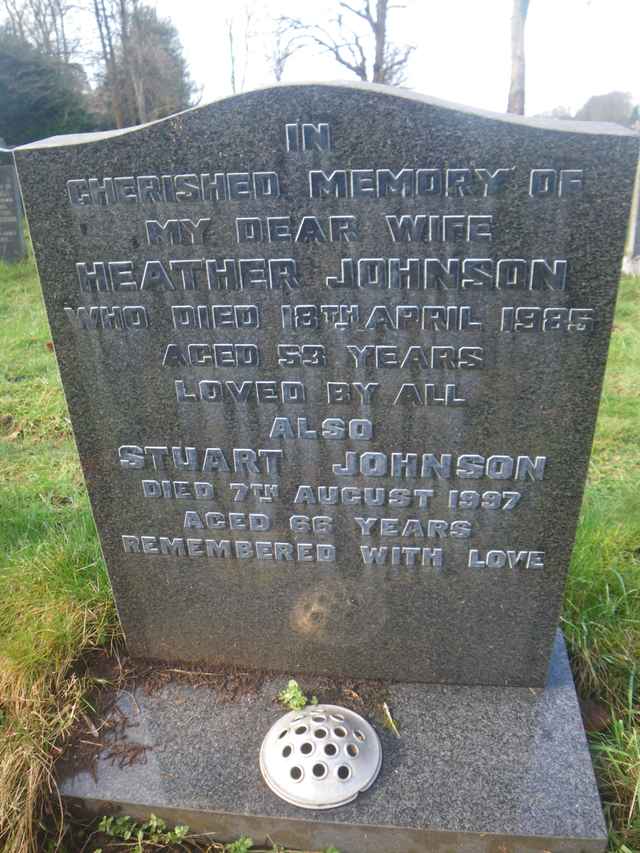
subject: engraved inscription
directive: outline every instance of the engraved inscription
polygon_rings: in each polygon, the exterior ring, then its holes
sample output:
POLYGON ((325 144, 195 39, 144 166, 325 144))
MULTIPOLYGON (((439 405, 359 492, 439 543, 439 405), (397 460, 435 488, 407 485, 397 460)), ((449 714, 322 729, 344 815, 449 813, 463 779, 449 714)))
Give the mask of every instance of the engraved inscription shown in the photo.
POLYGON ((429 419, 447 414, 455 432, 487 399, 494 371, 507 365, 515 347, 532 335, 577 341, 598 330, 598 312, 579 297, 570 258, 536 245, 536 255, 504 250, 502 199, 528 198, 545 205, 566 205, 589 184, 581 167, 520 169, 509 163, 433 163, 344 168, 335 152, 340 135, 330 123, 300 116, 284 123, 281 140, 288 166, 258 170, 193 163, 194 172, 113 176, 79 175, 65 183, 71 209, 140 206, 140 232, 146 251, 125 257, 86 256, 74 264, 78 304, 63 307, 70 333, 83 337, 119 334, 125 340, 152 338, 156 364, 165 378, 163 406, 186 418, 211 418, 217 433, 228 419, 228 440, 211 447, 172 443, 159 424, 154 436, 131 436, 113 451, 113 466, 122 473, 122 488, 135 490, 144 506, 176 507, 173 529, 161 529, 149 519, 148 529, 119 531, 122 552, 139 557, 265 563, 328 563, 357 560, 362 567, 431 572, 526 572, 544 569, 545 552, 527 542, 512 542, 500 526, 494 548, 476 547, 474 539, 490 519, 510 519, 540 500, 547 473, 560 463, 537 448, 495 446, 489 434, 483 448, 447 450, 447 439, 433 430, 429 419), (386 438, 387 415, 424 420, 423 446, 393 447, 386 438), (246 424, 259 423, 259 438, 242 443, 246 424), (304 196, 293 206, 292 187, 304 196))

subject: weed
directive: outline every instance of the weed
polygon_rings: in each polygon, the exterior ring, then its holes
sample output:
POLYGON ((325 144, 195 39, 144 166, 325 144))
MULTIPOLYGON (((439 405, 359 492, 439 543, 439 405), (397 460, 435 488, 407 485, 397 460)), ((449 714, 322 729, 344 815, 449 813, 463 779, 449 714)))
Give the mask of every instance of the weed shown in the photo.
MULTIPOLYGON (((151 813, 149 820, 144 823, 140 824, 128 816, 104 816, 98 825, 98 831, 103 833, 110 837, 134 842, 133 850, 137 853, 143 853, 146 842, 156 846, 166 846, 179 843, 188 835, 189 827, 185 825, 176 825, 172 830, 168 830, 165 821, 151 813)), ((245 848, 239 849, 230 853, 246 853, 245 848)))
POLYGON ((286 688, 279 692, 278 697, 278 701, 284 706, 290 710, 301 710, 308 704, 314 705, 318 704, 318 700, 316 696, 312 696, 310 700, 307 697, 296 680, 290 679, 286 688))
POLYGON ((248 853, 253 846, 253 838, 243 836, 233 842, 224 846, 224 853, 248 853))
POLYGON ((400 733, 396 722, 391 714, 391 712, 387 702, 383 702, 382 705, 384 720, 385 727, 389 729, 396 737, 400 738, 400 733))

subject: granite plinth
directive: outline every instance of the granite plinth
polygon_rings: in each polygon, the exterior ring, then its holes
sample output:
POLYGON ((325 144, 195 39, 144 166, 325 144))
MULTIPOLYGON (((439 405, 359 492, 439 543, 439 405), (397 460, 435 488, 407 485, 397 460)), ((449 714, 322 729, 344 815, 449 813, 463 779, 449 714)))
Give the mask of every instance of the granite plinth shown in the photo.
POLYGON ((448 851, 603 851, 605 846, 605 827, 564 644, 558 634, 545 689, 409 685, 393 685, 389 702, 401 729, 401 738, 377 727, 383 743, 383 768, 375 785, 349 805, 323 812, 304 811, 279 800, 263 783, 257 762, 262 737, 281 712, 273 700, 283 681, 266 682, 257 695, 219 704, 211 689, 169 685, 152 697, 140 692, 120 695, 119 706, 134 725, 129 731, 130 740, 152 747, 146 754, 146 762, 122 768, 100 756, 95 780, 90 772, 80 770, 61 781, 61 792, 71 805, 94 813, 119 812, 142 818, 152 812, 174 822, 187 822, 194 832, 213 833, 217 840, 228 840, 243 834, 306 850, 324 849, 332 843, 345 853, 412 853, 425 850, 448 851))

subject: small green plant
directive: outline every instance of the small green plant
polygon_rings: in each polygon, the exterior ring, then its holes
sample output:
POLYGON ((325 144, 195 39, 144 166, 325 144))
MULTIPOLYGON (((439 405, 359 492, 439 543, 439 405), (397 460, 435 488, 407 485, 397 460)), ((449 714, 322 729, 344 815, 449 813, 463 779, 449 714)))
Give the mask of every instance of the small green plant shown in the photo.
POLYGON ((225 853, 248 853, 253 846, 253 838, 243 836, 235 841, 225 845, 224 848, 225 853))
POLYGON ((384 715, 384 722, 385 728, 387 728, 394 733, 396 737, 400 738, 400 735, 397 724, 392 715, 387 702, 383 702, 382 707, 384 715))
MULTIPOLYGON (((139 853, 143 853, 145 843, 157 845, 166 845, 178 843, 184 839, 189 831, 189 827, 185 825, 176 825, 173 830, 168 830, 165 821, 151 813, 148 821, 139 825, 133 818, 126 816, 103 816, 98 825, 98 830, 111 837, 131 842, 135 845, 133 849, 139 853)), ((246 853, 245 849, 231 852, 233 853, 246 853)))
POLYGON ((279 702, 290 710, 302 710, 307 704, 318 705, 318 700, 316 696, 312 696, 310 701, 304 693, 296 680, 292 679, 288 683, 287 687, 280 692, 277 697, 279 702))
POLYGON ((133 835, 134 830, 136 826, 136 822, 128 816, 121 816, 117 817, 111 816, 103 816, 98 825, 98 830, 112 837, 120 838, 124 840, 129 840, 133 835))

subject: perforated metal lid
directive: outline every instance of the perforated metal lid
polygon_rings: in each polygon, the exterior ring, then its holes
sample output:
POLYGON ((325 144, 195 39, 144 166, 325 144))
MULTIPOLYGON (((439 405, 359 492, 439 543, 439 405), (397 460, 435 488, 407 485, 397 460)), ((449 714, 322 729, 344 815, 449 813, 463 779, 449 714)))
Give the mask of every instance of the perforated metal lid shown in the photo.
POLYGON ((271 790, 284 800, 302 808, 315 809, 327 809, 350 803, 360 792, 369 788, 376 779, 382 763, 382 751, 377 733, 365 719, 351 710, 333 705, 314 705, 299 711, 289 712, 275 723, 264 738, 260 753, 260 766, 263 777, 271 790))

